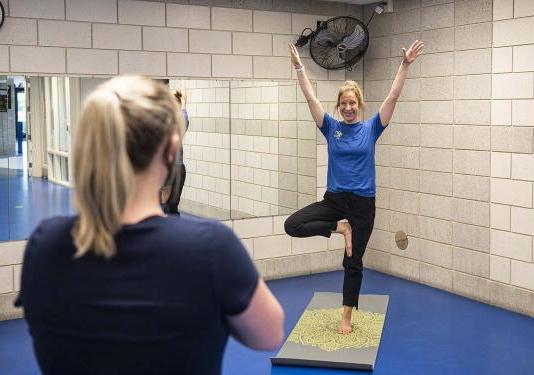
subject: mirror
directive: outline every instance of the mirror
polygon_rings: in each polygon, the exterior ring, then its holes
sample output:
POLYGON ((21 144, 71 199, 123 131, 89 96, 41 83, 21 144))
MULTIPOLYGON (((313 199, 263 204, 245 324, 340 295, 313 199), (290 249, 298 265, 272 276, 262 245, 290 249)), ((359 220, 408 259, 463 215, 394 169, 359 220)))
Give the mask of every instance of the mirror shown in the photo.
MULTIPOLYGON (((188 80, 170 79, 168 87, 185 91, 187 97, 186 104, 190 125, 183 142, 183 155, 187 173, 179 209, 183 213, 224 220, 288 214, 315 201, 317 192, 316 129, 303 96, 295 81, 219 80, 188 80)), ((76 131, 76 124, 83 101, 104 79, 80 77, 50 77, 46 76, 18 77, 0 76, 0 122, 2 138, 0 153, 0 187, 2 191, 2 201, 0 205, 0 241, 26 239, 38 223, 46 217, 73 214, 71 143, 76 131)))
POLYGON ((236 218, 288 214, 303 206, 315 201, 316 189, 316 128, 303 97, 301 97, 296 82, 231 81, 231 141, 232 219, 236 218))
POLYGON ((205 217, 227 220, 231 218, 230 207, 230 107, 229 81, 216 80, 170 80, 169 85, 172 90, 181 89, 187 96, 185 108, 188 114, 190 124, 183 141, 183 159, 186 170, 186 177, 178 211, 205 217))

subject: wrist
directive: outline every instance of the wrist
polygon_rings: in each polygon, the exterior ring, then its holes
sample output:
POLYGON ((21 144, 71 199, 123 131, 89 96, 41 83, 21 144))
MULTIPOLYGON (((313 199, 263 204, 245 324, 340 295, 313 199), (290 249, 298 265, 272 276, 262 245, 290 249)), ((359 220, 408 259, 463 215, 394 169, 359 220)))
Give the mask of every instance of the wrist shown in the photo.
POLYGON ((303 72, 304 70, 304 66, 302 65, 295 65, 294 68, 297 73, 299 72, 303 72))

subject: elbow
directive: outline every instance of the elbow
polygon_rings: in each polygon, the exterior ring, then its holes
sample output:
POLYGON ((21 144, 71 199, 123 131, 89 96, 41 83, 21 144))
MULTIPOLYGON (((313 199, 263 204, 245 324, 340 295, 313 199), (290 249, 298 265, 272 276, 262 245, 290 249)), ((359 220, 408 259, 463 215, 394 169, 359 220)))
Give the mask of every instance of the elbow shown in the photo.
POLYGON ((282 309, 281 307, 277 318, 276 331, 275 329, 272 345, 273 346, 269 349, 271 350, 275 350, 282 345, 285 336, 284 327, 285 315, 282 309))
POLYGON ((280 308, 275 314, 274 312, 272 318, 271 328, 268 335, 264 338, 263 342, 254 349, 258 350, 273 351, 277 350, 282 344, 285 336, 284 329, 284 322, 285 318, 283 310, 280 308))
POLYGON ((400 96, 400 92, 395 91, 391 91, 386 100, 389 102, 394 103, 395 103, 399 100, 400 96))

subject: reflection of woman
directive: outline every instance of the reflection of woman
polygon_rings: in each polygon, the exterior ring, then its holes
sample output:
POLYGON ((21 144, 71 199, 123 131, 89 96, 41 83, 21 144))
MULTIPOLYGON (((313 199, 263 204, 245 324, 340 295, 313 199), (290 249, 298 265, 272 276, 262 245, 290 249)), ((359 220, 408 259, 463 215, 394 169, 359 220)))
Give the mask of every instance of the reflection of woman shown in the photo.
POLYGON ((310 82, 306 75, 296 47, 290 43, 291 62, 296 71, 302 91, 307 100, 312 116, 317 126, 325 137, 328 145, 328 163, 327 190, 322 201, 314 203, 294 213, 285 221, 285 230, 289 235, 297 237, 306 237, 318 235, 330 237, 331 233, 342 233, 345 239, 343 298, 344 311, 339 328, 340 333, 352 332, 351 319, 353 307, 357 308, 362 278, 363 256, 374 225, 375 209, 375 167, 374 158, 375 144, 384 129, 388 125, 401 92, 407 73, 409 65, 422 53, 423 43, 416 40, 407 51, 403 49, 404 57, 390 91, 380 108, 378 113, 364 121, 358 121, 363 105, 363 95, 358 85, 352 81, 346 81, 339 89, 336 108, 344 121, 338 121, 327 114, 315 96, 310 82))
POLYGON ((230 333, 247 346, 257 349, 274 349, 283 337, 283 311, 258 274, 245 249, 230 229, 218 222, 204 219, 178 216, 166 217, 160 208, 158 193, 168 175, 179 147, 179 137, 184 133, 177 103, 163 84, 142 77, 117 77, 102 85, 88 97, 82 114, 74 151, 75 193, 79 216, 55 218, 43 221, 30 237, 25 251, 19 300, 23 306, 33 339, 36 356, 43 372, 51 374, 144 374, 155 373, 220 374, 223 351, 230 333))
MULTIPOLYGON (((162 201, 166 203, 161 205, 165 213, 173 214, 177 214, 181 196, 186 176, 186 168, 183 159, 183 147, 181 147, 176 159, 176 173, 173 181, 168 185, 162 188, 162 201)), ((182 109, 182 113, 185 123, 185 131, 187 131, 189 127, 189 117, 185 107, 186 103, 186 95, 179 90, 176 90, 174 94, 175 97, 182 109)))

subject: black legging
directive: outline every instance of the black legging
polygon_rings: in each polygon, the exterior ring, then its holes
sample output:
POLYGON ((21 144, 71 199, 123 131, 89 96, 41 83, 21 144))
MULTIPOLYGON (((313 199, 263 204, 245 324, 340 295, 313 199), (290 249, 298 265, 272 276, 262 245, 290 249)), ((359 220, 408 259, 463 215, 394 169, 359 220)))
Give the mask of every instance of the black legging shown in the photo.
POLYGON ((285 222, 285 230, 288 235, 295 237, 307 237, 319 235, 329 237, 336 228, 338 220, 347 219, 352 228, 352 256, 348 257, 345 251, 343 262, 344 272, 343 295, 343 305, 357 307, 362 280, 363 257, 367 244, 373 229, 375 214, 375 198, 359 196, 351 193, 336 193, 326 192, 322 201, 314 203, 303 208, 291 215, 285 222))
POLYGON ((167 203, 162 205, 163 211, 166 213, 174 214, 178 214, 178 208, 180 201, 183 188, 185 182, 186 174, 186 169, 184 164, 176 165, 177 171, 175 178, 175 181, 173 182, 167 203))

